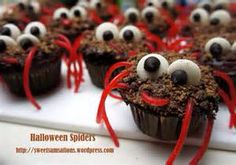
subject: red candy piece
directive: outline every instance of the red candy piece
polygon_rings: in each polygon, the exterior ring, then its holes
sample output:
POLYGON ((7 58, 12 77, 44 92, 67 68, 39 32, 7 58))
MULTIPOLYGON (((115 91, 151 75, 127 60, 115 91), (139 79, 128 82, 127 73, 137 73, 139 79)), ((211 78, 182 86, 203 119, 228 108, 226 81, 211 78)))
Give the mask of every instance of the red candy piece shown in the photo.
POLYGON ((156 98, 149 96, 149 94, 145 91, 141 92, 141 94, 142 100, 148 104, 152 105, 153 106, 159 106, 157 107, 161 106, 164 106, 168 104, 169 103, 169 99, 157 98, 156 98))

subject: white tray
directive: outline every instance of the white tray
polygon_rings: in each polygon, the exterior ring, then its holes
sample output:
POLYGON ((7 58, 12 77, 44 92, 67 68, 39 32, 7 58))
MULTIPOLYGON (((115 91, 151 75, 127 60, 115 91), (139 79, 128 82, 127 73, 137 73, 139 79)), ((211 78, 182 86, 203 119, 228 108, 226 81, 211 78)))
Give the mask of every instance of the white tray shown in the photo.
MULTIPOLYGON (((96 114, 99 101, 102 90, 99 89, 92 85, 87 73, 85 71, 85 81, 82 85, 79 93, 76 94, 66 88, 65 79, 57 90, 48 95, 36 98, 42 107, 42 111, 37 111, 28 101, 13 96, 8 91, 1 83, 0 88, 0 98, 1 102, 0 111, 0 120, 3 121, 23 124, 35 126, 51 128, 71 131, 91 133, 101 135, 107 135, 107 132, 104 126, 98 125, 95 121, 96 114)), ((114 129, 119 137, 133 139, 149 141, 156 141, 156 140, 145 135, 137 128, 133 120, 129 107, 122 102, 109 98, 108 97, 106 105, 108 116, 114 129)), ((228 112, 224 106, 220 106, 220 111, 217 116, 217 119, 215 123, 210 145, 211 148, 236 151, 236 131, 228 129, 228 122, 229 116, 228 112)), ((188 138, 186 144, 197 145, 201 142, 201 137, 195 137, 193 138, 188 138)), ((63 67, 63 72, 65 76, 65 67, 63 67)))

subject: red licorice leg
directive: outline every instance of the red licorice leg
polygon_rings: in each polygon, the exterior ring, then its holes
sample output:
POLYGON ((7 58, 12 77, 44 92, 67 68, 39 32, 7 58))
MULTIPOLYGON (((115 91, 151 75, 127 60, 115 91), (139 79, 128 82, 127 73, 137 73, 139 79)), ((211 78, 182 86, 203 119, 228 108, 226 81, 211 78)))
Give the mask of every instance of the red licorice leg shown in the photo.
POLYGON ((204 138, 202 143, 201 146, 192 160, 191 159, 190 165, 194 165, 198 164, 198 163, 201 159, 206 151, 208 147, 208 143, 209 144, 212 132, 214 121, 213 119, 208 119, 207 125, 207 129, 206 127, 204 138))
POLYGON ((184 144, 185 138, 186 140, 187 135, 191 120, 192 114, 193 104, 192 100, 189 100, 187 104, 184 117, 182 121, 182 125, 180 134, 175 147, 171 154, 170 155, 166 163, 166 165, 172 165, 174 161, 178 155, 181 151, 184 144))
POLYGON ((230 113, 230 117, 229 128, 233 128, 231 127, 236 126, 236 121, 235 116, 233 103, 231 101, 228 95, 221 89, 220 90, 219 88, 218 93, 223 100, 226 105, 227 106, 230 113))
POLYGON ((156 43, 157 47, 157 50, 161 50, 166 49, 166 47, 162 40, 157 36, 150 33, 151 32, 146 32, 146 36, 147 40, 152 42, 156 43))
POLYGON ((114 78, 110 83, 110 84, 107 85, 103 91, 100 101, 99 105, 96 119, 97 123, 100 123, 102 118, 103 112, 104 114, 105 101, 107 97, 111 91, 114 87, 115 86, 117 85, 118 81, 119 81, 124 77, 128 75, 129 75, 130 72, 125 70, 126 71, 123 71, 114 78))
POLYGON ((77 75, 75 86, 75 93, 79 92, 78 91, 82 81, 83 81, 83 72, 82 59, 82 55, 79 55, 79 57, 77 59, 79 66, 78 77, 77 75))
POLYGON ((164 106, 168 104, 169 103, 169 99, 157 98, 152 97, 148 95, 148 92, 144 91, 142 93, 141 91, 141 96, 143 101, 153 106, 164 106))
POLYGON ((37 50, 36 48, 32 48, 29 53, 25 61, 25 64, 23 74, 23 85, 26 96, 28 99, 38 110, 41 109, 40 105, 38 104, 32 95, 31 91, 30 90, 29 80, 30 76, 30 70, 32 61, 35 55, 37 50))

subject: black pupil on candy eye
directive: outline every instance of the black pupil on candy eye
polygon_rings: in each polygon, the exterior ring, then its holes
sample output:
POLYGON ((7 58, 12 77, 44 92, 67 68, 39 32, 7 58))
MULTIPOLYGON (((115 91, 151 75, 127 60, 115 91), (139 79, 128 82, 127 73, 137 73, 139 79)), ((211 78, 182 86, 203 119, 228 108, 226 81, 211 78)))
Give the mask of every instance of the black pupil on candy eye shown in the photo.
POLYGON ((74 14, 76 17, 80 17, 81 16, 81 12, 79 10, 75 10, 74 13, 74 14))
POLYGON ((26 50, 34 45, 32 41, 31 40, 27 38, 28 39, 24 39, 20 42, 20 46, 25 50, 26 50))
POLYGON ((223 5, 220 4, 216 6, 215 9, 215 10, 219 10, 224 9, 223 5))
POLYGON ((160 62, 158 58, 154 57, 150 57, 146 59, 144 65, 144 69, 148 72, 155 72, 159 69, 160 65, 160 62))
POLYGON ((168 8, 168 4, 165 0, 162 4, 163 9, 164 8, 168 8))
POLYGON ((101 3, 99 1, 96 5, 96 8, 99 9, 101 8, 101 3))
POLYGON ((25 8, 25 6, 21 1, 19 4, 18 2, 18 7, 22 10, 26 9, 25 8))
POLYGON ((200 14, 198 13, 197 13, 193 15, 193 20, 196 22, 200 22, 201 18, 200 14))
POLYGON ((28 8, 29 11, 33 11, 34 9, 32 5, 29 5, 28 8))
POLYGON ((67 14, 65 13, 61 13, 60 17, 64 19, 68 18, 67 14))
POLYGON ((1 35, 11 36, 11 30, 9 28, 5 27, 3 27, 0 32, 1 35))
POLYGON ((113 33, 110 31, 105 31, 103 35, 104 42, 105 41, 109 41, 113 39, 114 37, 113 33))
POLYGON ((126 30, 123 35, 124 39, 127 41, 132 41, 134 37, 134 33, 130 30, 126 30))
POLYGON ((221 45, 217 43, 213 43, 210 48, 210 53, 214 56, 212 57, 219 58, 223 51, 223 49, 221 45))
POLYGON ((147 21, 150 22, 152 22, 154 18, 154 14, 151 12, 147 12, 145 16, 147 21))
POLYGON ((133 23, 137 22, 137 17, 135 13, 131 13, 130 15, 129 13, 129 21, 133 23))
POLYGON ((179 85, 183 85, 187 83, 187 73, 183 70, 178 70, 174 71, 171 75, 171 79, 174 84, 179 85))
POLYGON ((212 25, 218 25, 220 23, 219 19, 215 18, 211 20, 210 23, 212 25))
POLYGON ((38 37, 40 35, 40 31, 38 27, 32 27, 30 30, 31 34, 38 37))
POLYGON ((153 6, 153 4, 154 3, 150 2, 149 1, 148 6, 153 6))
POLYGON ((0 52, 2 52, 6 50, 7 46, 4 40, 0 40, 0 52))

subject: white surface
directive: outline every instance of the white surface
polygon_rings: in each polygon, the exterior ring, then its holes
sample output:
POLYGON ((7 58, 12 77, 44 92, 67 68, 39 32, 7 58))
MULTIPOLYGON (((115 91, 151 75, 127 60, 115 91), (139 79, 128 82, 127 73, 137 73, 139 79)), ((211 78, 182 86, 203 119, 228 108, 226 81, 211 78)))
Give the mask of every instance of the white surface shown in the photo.
MULTIPOLYGON (((29 134, 34 133, 57 134, 65 134, 69 132, 58 131, 31 127, 0 122, 0 150, 1 148, 0 157, 0 165, 61 165, 59 164, 68 165, 97 165, 119 165, 123 164, 127 165, 131 164, 140 165, 162 165, 166 160, 171 152, 173 145, 168 145, 160 144, 141 141, 129 140, 120 139, 121 144, 120 148, 116 148, 114 154, 84 154, 80 155, 74 154, 23 154, 25 155, 15 153, 15 148, 20 146, 31 147, 61 147, 65 146, 70 147, 112 147, 114 146, 109 138, 104 137, 96 136, 96 141, 92 143, 84 142, 73 143, 67 142, 56 142, 52 143, 44 142, 40 142, 38 143, 29 141, 29 134)), ((220 165, 224 164, 231 165, 235 165, 236 159, 235 152, 231 152, 214 150, 208 149, 202 160, 200 161, 199 165, 220 165)), ((196 151, 197 147, 184 147, 183 150, 174 164, 177 165, 182 165, 187 164, 192 157, 196 151)))
MULTIPOLYGON (((42 110, 38 111, 28 102, 24 99, 20 99, 13 96, 4 88, 0 88, 0 98, 1 102, 0 115, 0 120, 5 121, 30 125, 59 129, 92 133, 102 135, 106 135, 107 133, 106 129, 101 125, 96 124, 95 119, 101 92, 102 91, 92 85, 86 72, 85 79, 85 83, 83 83, 79 93, 76 94, 66 88, 64 84, 53 93, 51 94, 37 99, 42 106, 42 110)), ((112 125, 119 137, 151 141, 155 140, 140 132, 134 123, 133 118, 129 109, 125 104, 119 101, 109 98, 106 105, 108 113, 108 115, 112 125)), ((236 133, 228 129, 228 118, 229 120, 228 112, 223 108, 221 108, 214 126, 210 147, 213 148, 236 151, 236 133)), ((188 138, 187 144, 197 144, 202 140, 199 138, 188 138)))

